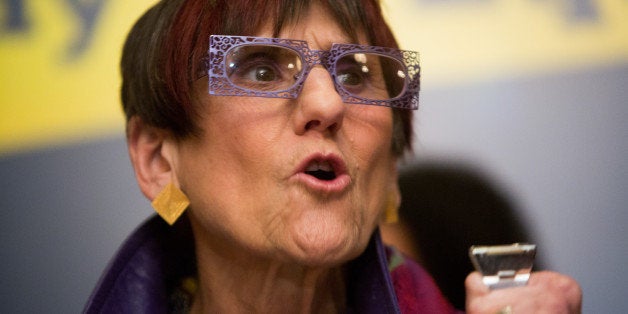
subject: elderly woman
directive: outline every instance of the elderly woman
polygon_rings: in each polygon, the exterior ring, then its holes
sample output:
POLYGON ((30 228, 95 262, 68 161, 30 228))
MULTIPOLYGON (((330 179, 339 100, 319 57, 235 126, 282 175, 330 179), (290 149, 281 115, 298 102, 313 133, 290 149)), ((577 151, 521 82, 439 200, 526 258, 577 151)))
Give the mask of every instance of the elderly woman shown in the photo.
MULTIPOLYGON (((140 19, 129 34, 122 57, 122 100, 127 119, 128 146, 139 187, 167 223, 154 218, 148 221, 129 238, 110 265, 86 307, 86 312, 147 313, 176 312, 215 313, 269 312, 378 313, 414 312, 445 313, 454 311, 421 267, 382 244, 377 228, 387 211, 393 211, 399 202, 396 168, 397 159, 411 146, 411 109, 416 109, 419 84, 417 53, 399 50, 375 0, 323 1, 289 0, 161 0, 140 19)), ((507 306, 513 309, 577 309, 580 303, 576 284, 556 273, 524 287, 491 292, 477 278, 469 277, 469 311, 494 312, 507 306), (546 288, 542 299, 530 298, 540 291, 534 287, 546 288), (562 280, 553 285, 550 279, 562 280)))

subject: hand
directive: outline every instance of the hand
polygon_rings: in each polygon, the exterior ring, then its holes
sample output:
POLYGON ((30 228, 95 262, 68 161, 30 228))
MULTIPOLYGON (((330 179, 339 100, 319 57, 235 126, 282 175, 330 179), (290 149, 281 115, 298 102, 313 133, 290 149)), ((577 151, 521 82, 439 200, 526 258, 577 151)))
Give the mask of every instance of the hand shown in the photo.
POLYGON ((532 273, 526 286, 491 290, 482 282, 482 275, 478 272, 473 272, 466 279, 465 284, 467 297, 466 302, 466 310, 468 314, 488 313, 486 314, 507 313, 521 314, 526 313, 581 313, 582 293, 580 286, 575 280, 569 277, 555 272, 544 271, 532 273))

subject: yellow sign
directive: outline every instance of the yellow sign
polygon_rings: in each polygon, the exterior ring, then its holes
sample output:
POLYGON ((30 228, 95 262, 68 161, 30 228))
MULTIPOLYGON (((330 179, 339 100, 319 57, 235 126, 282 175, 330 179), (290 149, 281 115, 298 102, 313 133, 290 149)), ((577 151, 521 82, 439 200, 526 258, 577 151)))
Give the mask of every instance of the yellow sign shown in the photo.
MULTIPOLYGON (((36 1, 32 0, 16 0, 0 2, 0 153, 122 133, 124 126, 119 100, 119 74, 118 65, 123 41, 132 24, 155 0, 36 1)), ((628 0, 539 1, 535 0, 382 0, 385 12, 403 48, 421 51, 423 89, 478 81, 559 71, 582 67, 628 62, 628 0)))
POLYGON ((24 149, 73 140, 87 139, 114 133, 122 133, 124 122, 119 103, 119 73, 118 66, 123 41, 132 24, 155 0, 63 1, 5 1, 0 4, 2 11, 0 27, 0 151, 24 149))
POLYGON ((424 88, 519 76, 533 75, 579 68, 616 64, 628 62, 628 0, 580 0, 576 1, 540 0, 382 0, 388 20, 403 48, 419 51, 421 55, 422 73, 422 84, 424 88))

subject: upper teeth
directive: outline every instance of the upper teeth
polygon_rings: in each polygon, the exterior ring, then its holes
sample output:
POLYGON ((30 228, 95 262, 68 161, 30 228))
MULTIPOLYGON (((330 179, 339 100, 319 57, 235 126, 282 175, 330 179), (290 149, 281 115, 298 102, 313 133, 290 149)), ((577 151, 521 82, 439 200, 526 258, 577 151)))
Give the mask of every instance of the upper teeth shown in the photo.
POLYGON ((328 161, 317 161, 310 163, 306 169, 306 171, 327 171, 325 172, 333 171, 333 167, 331 165, 328 161))

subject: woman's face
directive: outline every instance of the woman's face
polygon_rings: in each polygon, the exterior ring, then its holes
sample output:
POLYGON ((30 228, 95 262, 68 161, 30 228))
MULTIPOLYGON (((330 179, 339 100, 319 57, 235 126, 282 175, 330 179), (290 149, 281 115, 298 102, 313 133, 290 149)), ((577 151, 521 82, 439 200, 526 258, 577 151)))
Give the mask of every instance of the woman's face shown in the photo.
MULTIPOLYGON (((189 212, 198 244, 234 252, 249 252, 261 257, 310 265, 333 265, 357 256, 364 249, 392 193, 396 193, 396 159, 391 153, 392 113, 391 108, 365 105, 344 104, 335 90, 329 73, 321 66, 316 66, 310 73, 298 98, 286 99, 252 97, 208 96, 207 81, 201 80, 195 84, 200 110, 198 122, 203 131, 200 137, 194 137, 175 143, 174 170, 181 187, 191 201, 189 212)), ((312 49, 329 49, 332 43, 349 43, 347 36, 322 8, 314 6, 298 24, 286 27, 279 37, 306 40, 312 49)), ((261 31, 257 36, 272 37, 272 31, 261 31)))

